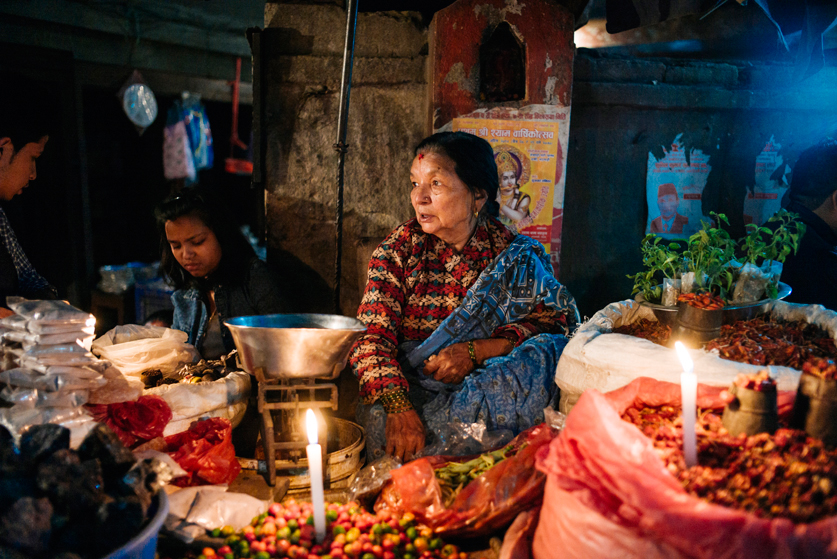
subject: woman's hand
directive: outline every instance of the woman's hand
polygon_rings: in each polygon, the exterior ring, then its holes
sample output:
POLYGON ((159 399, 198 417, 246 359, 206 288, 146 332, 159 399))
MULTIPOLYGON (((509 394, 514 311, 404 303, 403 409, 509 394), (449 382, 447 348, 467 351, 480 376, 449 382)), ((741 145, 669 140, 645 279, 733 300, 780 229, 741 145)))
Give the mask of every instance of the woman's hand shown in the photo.
MULTIPOLYGON (((436 380, 450 384, 457 384, 462 382, 466 376, 473 371, 475 367, 468 350, 468 342, 463 342, 449 346, 427 360, 423 370, 425 375, 431 376, 436 380)), ((513 341, 503 338, 473 340, 477 362, 481 364, 487 359, 508 354, 514 347, 513 341)))
POLYGON ((458 343, 447 347, 442 350, 436 355, 430 357, 426 362, 423 370, 425 375, 431 376, 438 381, 449 384, 458 384, 462 382, 466 376, 472 372, 475 368, 469 354, 467 343, 458 343))
POLYGON ((425 446, 425 429, 418 414, 414 409, 404 412, 387 414, 385 434, 386 438, 386 453, 404 462, 410 459, 425 446))

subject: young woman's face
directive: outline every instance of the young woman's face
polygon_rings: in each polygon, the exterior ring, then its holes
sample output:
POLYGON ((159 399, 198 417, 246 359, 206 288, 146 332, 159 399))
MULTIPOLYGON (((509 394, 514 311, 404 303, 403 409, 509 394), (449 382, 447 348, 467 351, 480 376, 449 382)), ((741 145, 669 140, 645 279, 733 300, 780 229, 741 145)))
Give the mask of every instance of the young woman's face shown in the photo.
POLYGON ((202 222, 196 215, 185 215, 165 223, 165 233, 173 254, 178 263, 190 274, 194 277, 201 278, 208 276, 218 268, 222 255, 221 247, 213 231, 202 222))

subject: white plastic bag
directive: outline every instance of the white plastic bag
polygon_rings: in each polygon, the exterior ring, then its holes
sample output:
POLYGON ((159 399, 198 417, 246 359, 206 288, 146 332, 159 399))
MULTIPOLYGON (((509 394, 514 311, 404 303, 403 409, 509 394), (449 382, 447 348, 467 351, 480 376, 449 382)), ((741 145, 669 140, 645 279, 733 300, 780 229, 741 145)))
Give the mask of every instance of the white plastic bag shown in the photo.
POLYGON ((73 323, 83 323, 88 326, 95 326, 95 317, 91 314, 84 312, 61 300, 28 300, 21 297, 7 297, 7 304, 11 310, 29 320, 68 324, 73 323))
MULTIPOLYGON (((631 324, 643 318, 655 321, 654 312, 634 301, 627 300, 610 304, 581 325, 564 350, 557 366, 555 381, 561 391, 559 410, 567 414, 583 392, 593 388, 605 393, 624 386, 637 377, 644 376, 679 384, 682 366, 674 350, 632 336, 611 333, 614 327, 631 324)), ((715 386, 729 386, 739 373, 755 373, 766 368, 777 381, 778 390, 796 390, 801 372, 792 368, 772 365, 765 367, 721 359, 716 353, 699 350, 690 350, 699 383, 715 386)), ((772 301, 766 311, 783 320, 804 320, 825 329, 833 339, 837 334, 837 314, 819 305, 797 305, 780 301, 772 301)))
POLYGON ((109 359, 125 376, 139 376, 143 371, 158 369, 165 375, 174 372, 181 364, 194 362, 201 357, 194 347, 186 342, 188 335, 182 331, 152 326, 127 325, 116 327, 94 341, 92 347, 93 353, 104 359, 109 359))
POLYGON ((171 421, 177 421, 199 417, 211 411, 226 408, 240 402, 247 402, 251 391, 251 375, 242 371, 233 371, 226 376, 211 382, 167 384, 145 390, 146 395, 160 396, 169 406, 173 414, 171 421))

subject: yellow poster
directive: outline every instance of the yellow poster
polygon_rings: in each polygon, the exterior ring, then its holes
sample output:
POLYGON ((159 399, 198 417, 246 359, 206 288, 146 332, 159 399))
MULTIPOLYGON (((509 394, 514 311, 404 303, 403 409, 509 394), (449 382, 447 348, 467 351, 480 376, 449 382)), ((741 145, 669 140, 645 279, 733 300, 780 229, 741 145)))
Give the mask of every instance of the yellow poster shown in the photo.
MULTIPOLYGON (((516 120, 473 118, 466 117, 453 119, 452 130, 467 132, 486 139, 492 145, 498 169, 499 190, 497 200, 500 206, 500 220, 508 226, 542 243, 549 252, 553 239, 553 218, 556 210, 560 212, 563 204, 562 174, 564 165, 560 143, 560 127, 565 124, 558 120, 516 120), (560 193, 556 192, 556 183, 560 183, 560 193)), ((558 235, 560 239, 560 222, 558 235)))

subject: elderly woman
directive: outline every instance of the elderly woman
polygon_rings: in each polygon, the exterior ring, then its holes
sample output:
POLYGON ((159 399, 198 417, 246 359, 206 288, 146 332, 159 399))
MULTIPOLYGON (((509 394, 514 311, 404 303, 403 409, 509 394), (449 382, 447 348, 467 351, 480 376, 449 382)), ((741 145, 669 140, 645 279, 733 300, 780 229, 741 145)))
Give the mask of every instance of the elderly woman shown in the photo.
POLYGON ((505 429, 518 432, 543 420, 543 409, 555 397, 554 370, 568 335, 579 321, 573 297, 554 278, 548 256, 540 243, 509 230, 497 220, 498 173, 491 144, 473 135, 459 132, 430 135, 417 146, 411 170, 411 201, 417 216, 397 228, 376 248, 369 265, 368 282, 357 317, 367 325, 367 333, 355 344, 349 358, 360 383, 359 421, 367 428, 368 451, 373 458, 386 453, 405 460, 424 448, 426 435, 432 437, 451 422, 483 422, 489 430, 505 429))

